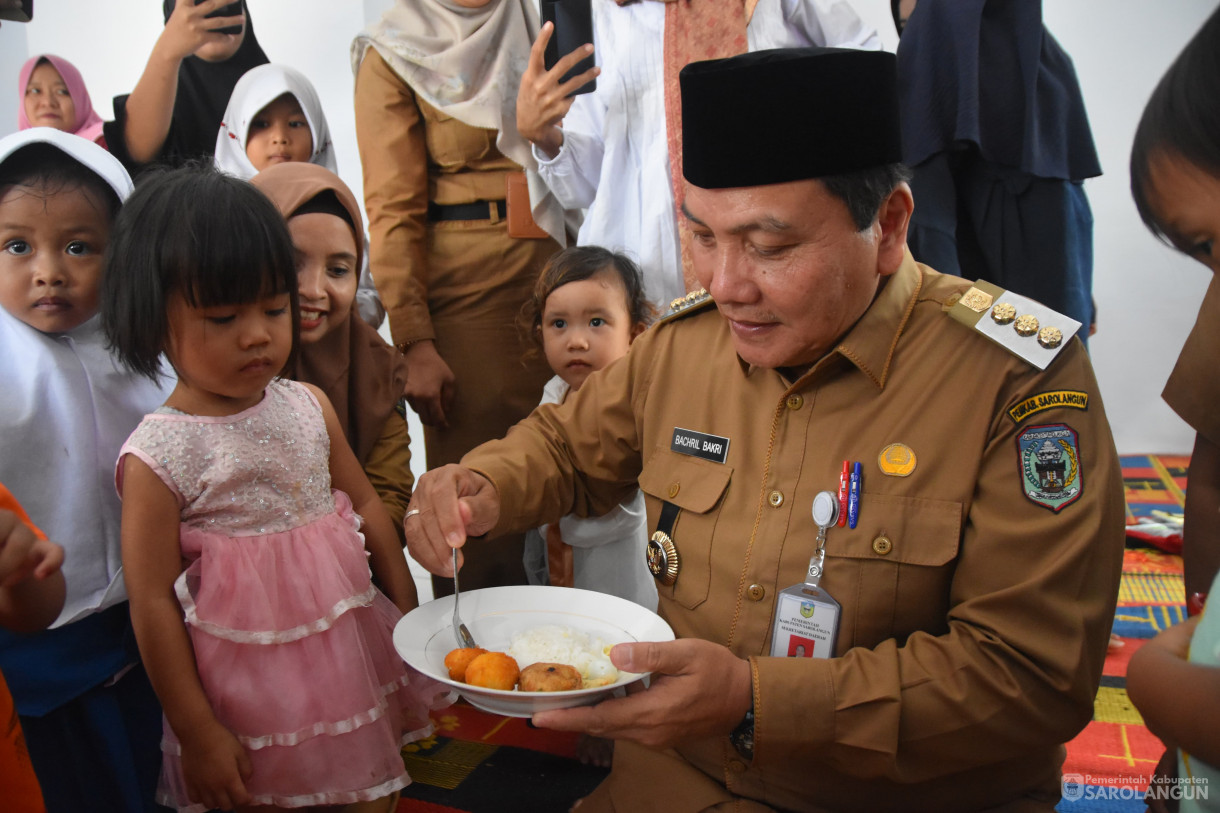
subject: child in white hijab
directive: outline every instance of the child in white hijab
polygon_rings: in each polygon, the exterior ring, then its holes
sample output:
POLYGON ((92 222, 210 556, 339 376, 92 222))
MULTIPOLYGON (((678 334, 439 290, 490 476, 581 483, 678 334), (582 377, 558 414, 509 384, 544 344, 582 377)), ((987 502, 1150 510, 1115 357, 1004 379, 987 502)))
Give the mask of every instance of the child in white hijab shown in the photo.
MULTIPOLYGON (((326 118, 314 86, 300 71, 284 65, 264 64, 251 69, 243 75, 234 88, 218 133, 215 150, 215 164, 222 172, 247 180, 268 167, 287 161, 300 161, 316 164, 338 174, 334 151, 326 118)), ((383 320, 385 313, 369 269, 366 250, 356 297, 356 307, 362 319, 377 328, 383 320)))
POLYGON ((0 479, 26 509, 34 523, 65 548, 64 576, 68 587, 64 608, 49 630, 26 637, 0 631, 0 669, 6 674, 49 810, 139 811, 152 804, 159 762, 160 710, 133 645, 120 557, 120 505, 113 483, 113 463, 124 440, 144 415, 164 400, 173 383, 172 375, 157 384, 126 371, 111 356, 97 315, 103 256, 114 217, 133 185, 119 161, 90 140, 47 127, 34 127, 0 139, 0 348, 0 479))
POLYGON ((305 161, 322 166, 337 174, 334 152, 325 115, 314 87, 300 71, 284 65, 266 64, 255 67, 244 74, 234 88, 221 124, 215 148, 216 166, 225 173, 248 180, 264 169, 283 160, 305 161), (278 152, 268 151, 270 141, 278 152))

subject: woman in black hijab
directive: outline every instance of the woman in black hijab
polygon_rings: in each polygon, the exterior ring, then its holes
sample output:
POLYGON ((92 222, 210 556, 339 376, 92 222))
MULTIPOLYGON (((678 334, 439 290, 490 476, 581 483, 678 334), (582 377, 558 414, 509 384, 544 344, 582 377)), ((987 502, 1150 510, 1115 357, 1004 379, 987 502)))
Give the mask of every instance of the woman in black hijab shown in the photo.
POLYGON ((164 0, 165 29, 154 46, 144 72, 130 95, 114 98, 115 121, 106 123, 104 131, 110 150, 132 171, 153 162, 177 166, 197 157, 212 158, 217 132, 233 88, 246 70, 269 61, 255 38, 244 0, 164 0))

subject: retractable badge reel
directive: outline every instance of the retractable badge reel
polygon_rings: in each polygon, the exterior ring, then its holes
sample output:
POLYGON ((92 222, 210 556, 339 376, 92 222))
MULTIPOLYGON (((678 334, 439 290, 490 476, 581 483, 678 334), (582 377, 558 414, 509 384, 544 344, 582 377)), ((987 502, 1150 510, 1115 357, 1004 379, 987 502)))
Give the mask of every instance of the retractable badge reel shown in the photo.
POLYGON ((832 492, 822 491, 813 500, 812 515, 817 528, 816 547, 810 561, 805 582, 781 590, 778 597, 771 649, 771 656, 791 657, 829 658, 834 654, 841 609, 839 603, 819 585, 824 568, 827 531, 837 523, 840 511, 838 498, 832 492))

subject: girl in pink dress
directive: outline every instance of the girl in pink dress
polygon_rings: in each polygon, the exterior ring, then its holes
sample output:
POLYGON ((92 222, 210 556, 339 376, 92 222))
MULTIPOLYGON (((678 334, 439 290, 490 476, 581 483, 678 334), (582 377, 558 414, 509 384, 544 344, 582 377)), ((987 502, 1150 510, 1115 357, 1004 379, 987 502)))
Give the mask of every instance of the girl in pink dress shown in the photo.
POLYGON ((292 355, 299 317, 293 246, 286 225, 274 206, 251 185, 204 169, 183 169, 155 175, 133 195, 114 228, 102 294, 103 322, 117 354, 132 370, 156 377, 163 352, 179 379, 165 405, 145 418, 120 451, 116 478, 123 500, 123 560, 137 640, 166 715, 161 801, 181 809, 346 806, 353 810, 391 810, 398 790, 409 782, 399 751, 404 742, 430 734, 428 711, 450 702, 444 687, 407 668, 392 648, 392 626, 418 599, 391 521, 345 439, 333 407, 318 388, 279 378, 292 355))

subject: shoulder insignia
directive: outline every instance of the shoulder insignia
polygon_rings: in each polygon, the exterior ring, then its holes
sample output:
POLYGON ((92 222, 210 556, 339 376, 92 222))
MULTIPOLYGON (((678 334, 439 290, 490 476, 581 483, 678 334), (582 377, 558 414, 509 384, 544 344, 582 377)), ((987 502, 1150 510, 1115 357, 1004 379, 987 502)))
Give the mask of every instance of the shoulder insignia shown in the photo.
POLYGON ((671 320, 677 317, 701 310, 715 303, 710 294, 704 288, 675 299, 670 302, 669 310, 658 320, 657 324, 671 320))
POLYGON ((980 279, 969 289, 960 295, 954 295, 945 304, 948 315, 1040 369, 1045 369, 1081 327, 1080 323, 1029 298, 1007 291, 980 279))

